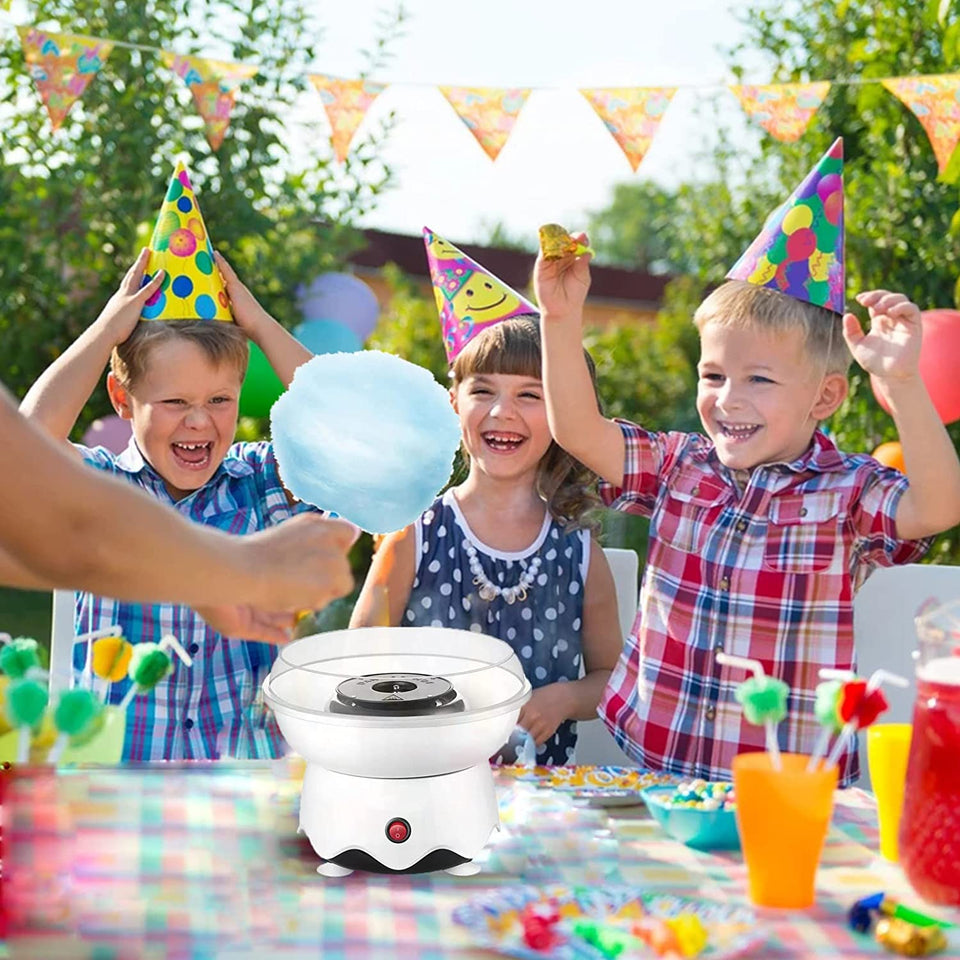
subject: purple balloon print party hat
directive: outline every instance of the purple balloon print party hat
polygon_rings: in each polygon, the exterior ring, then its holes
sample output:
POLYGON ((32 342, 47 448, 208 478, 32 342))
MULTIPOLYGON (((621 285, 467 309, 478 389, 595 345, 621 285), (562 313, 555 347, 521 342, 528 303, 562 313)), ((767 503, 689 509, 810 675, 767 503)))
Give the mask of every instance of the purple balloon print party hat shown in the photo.
POLYGON ((439 313, 447 358, 451 364, 468 342, 482 330, 499 322, 518 316, 531 314, 539 315, 536 307, 484 269, 460 250, 425 227, 423 231, 430 274, 439 313))
POLYGON ((843 314, 844 306, 843 139, 837 138, 796 190, 768 219, 762 231, 728 273, 727 278, 777 290, 789 296, 843 314))
POLYGON ((227 294, 213 256, 213 250, 184 162, 178 161, 158 217, 150 243, 150 255, 142 283, 146 285, 161 267, 166 272, 161 288, 145 303, 140 320, 176 321, 181 320, 206 320, 233 321, 227 294))

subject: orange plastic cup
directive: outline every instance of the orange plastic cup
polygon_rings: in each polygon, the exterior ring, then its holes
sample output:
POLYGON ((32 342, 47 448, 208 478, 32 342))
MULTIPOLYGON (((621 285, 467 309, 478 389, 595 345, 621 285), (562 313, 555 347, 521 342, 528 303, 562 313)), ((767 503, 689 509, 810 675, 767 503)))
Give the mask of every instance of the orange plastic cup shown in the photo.
POLYGON ((912 726, 907 723, 874 724, 867 728, 867 754, 871 783, 877 802, 880 839, 880 853, 887 860, 896 863, 899 859, 898 835, 904 796, 908 758, 911 744, 912 726))
POLYGON ((782 770, 774 771, 768 753, 755 752, 737 755, 732 762, 737 818, 748 875, 750 900, 759 906, 802 910, 813 905, 815 897, 815 876, 830 820, 838 775, 836 766, 807 773, 808 756, 781 754, 782 770))

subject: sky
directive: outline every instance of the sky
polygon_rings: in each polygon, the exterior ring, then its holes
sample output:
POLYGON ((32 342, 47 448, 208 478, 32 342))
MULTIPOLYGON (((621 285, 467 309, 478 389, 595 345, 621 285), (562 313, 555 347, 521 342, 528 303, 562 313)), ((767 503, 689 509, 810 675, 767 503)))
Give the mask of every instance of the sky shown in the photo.
MULTIPOLYGON (((383 157, 396 174, 396 186, 382 197, 363 225, 415 235, 425 224, 454 242, 486 240, 494 223, 502 224, 509 235, 532 239, 540 223, 555 221, 572 228, 584 226, 587 212, 607 206, 616 182, 652 179, 668 186, 703 175, 702 150, 712 142, 713 124, 698 117, 697 104, 716 107, 720 121, 748 140, 741 108, 723 84, 732 81, 723 54, 744 32, 733 11, 743 4, 712 0, 499 0, 405 0, 409 16, 404 35, 391 44, 392 61, 371 78, 393 84, 376 100, 359 132, 392 109, 399 119, 383 157), (637 174, 578 89, 593 86, 661 86, 680 87, 637 174), (437 89, 438 84, 533 88, 506 146, 492 163, 437 89)), ((347 77, 356 76, 364 61, 360 50, 373 42, 375 21, 387 0, 322 0, 316 7, 325 32, 317 48, 317 71, 347 77)), ((319 101, 311 90, 300 109, 320 110, 319 101)), ((762 81, 769 78, 757 73, 747 79, 762 81)))

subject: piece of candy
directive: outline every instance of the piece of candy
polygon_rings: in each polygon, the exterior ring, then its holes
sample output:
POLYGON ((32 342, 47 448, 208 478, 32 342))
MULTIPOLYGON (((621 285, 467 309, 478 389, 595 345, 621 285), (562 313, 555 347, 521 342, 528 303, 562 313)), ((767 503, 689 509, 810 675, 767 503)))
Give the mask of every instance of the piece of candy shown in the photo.
POLYGON ((91 665, 94 674, 115 684, 126 677, 129 665, 133 652, 133 646, 121 636, 109 636, 99 638, 93 643, 91 665))
POLYGON ((72 738, 81 736, 92 727, 103 709, 102 701, 91 691, 83 688, 76 688, 62 692, 54 712, 54 722, 59 732, 72 738))
POLYGON ((19 637, 0 647, 0 670, 12 679, 22 679, 30 669, 40 666, 37 641, 31 638, 19 637))
POLYGON ((8 687, 6 701, 8 718, 14 727, 26 727, 31 728, 37 725, 41 719, 47 707, 48 699, 47 685, 34 680, 20 680, 13 683, 8 687))
POLYGON ((591 945, 609 960, 613 960, 625 952, 633 949, 636 945, 636 939, 629 933, 616 927, 587 919, 580 919, 575 922, 573 928, 575 935, 591 945))
POLYGON ((674 917, 667 918, 665 922, 674 933, 682 956, 686 958, 694 957, 701 953, 708 943, 708 934, 698 916, 691 913, 682 913, 674 917))
POLYGON ((675 931, 662 918, 652 917, 646 917, 633 923, 631 930, 632 935, 648 947, 657 956, 680 953, 680 948, 675 931))
POLYGON ((760 725, 767 723, 778 723, 785 717, 789 688, 786 683, 778 679, 766 675, 748 678, 735 689, 735 698, 742 705, 745 719, 750 723, 760 725))
POLYGON ((556 928, 560 918, 555 903, 535 901, 526 905, 520 915, 520 921, 523 927, 523 939, 527 946, 538 951, 550 951, 558 940, 556 928))
POLYGON ((557 260, 569 255, 578 256, 588 253, 593 254, 593 250, 570 235, 565 228, 558 224, 553 223, 544 225, 539 228, 539 238, 542 257, 545 260, 557 260))
POLYGON ((903 956, 914 957, 929 956, 947 948, 947 938, 940 926, 918 926, 900 918, 884 917, 877 922, 875 933, 876 940, 888 950, 903 956))
POLYGON ((156 643, 140 643, 135 645, 128 666, 127 672, 129 677, 140 690, 144 691, 152 689, 162 680, 172 672, 173 665, 171 656, 156 643))
POLYGON ((822 726, 835 733, 841 729, 843 722, 839 715, 838 709, 843 685, 841 681, 835 680, 822 682, 817 686, 814 710, 817 721, 822 726))

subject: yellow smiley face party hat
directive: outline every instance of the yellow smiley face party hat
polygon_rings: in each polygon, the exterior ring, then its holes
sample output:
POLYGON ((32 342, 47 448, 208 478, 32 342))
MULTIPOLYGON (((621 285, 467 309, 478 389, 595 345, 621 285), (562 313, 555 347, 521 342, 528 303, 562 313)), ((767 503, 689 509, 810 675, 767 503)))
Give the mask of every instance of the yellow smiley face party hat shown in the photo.
POLYGON ((181 321, 204 320, 233 321, 227 294, 213 256, 213 249, 184 162, 178 161, 158 217, 150 243, 150 255, 142 283, 148 283, 160 268, 166 272, 160 290, 147 301, 141 313, 141 320, 181 321))

